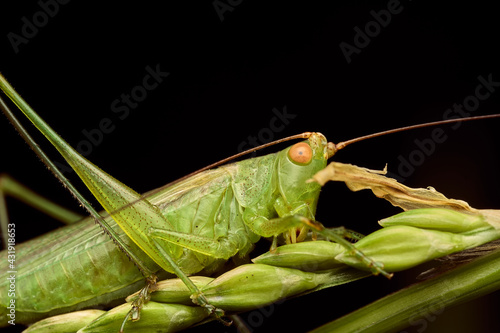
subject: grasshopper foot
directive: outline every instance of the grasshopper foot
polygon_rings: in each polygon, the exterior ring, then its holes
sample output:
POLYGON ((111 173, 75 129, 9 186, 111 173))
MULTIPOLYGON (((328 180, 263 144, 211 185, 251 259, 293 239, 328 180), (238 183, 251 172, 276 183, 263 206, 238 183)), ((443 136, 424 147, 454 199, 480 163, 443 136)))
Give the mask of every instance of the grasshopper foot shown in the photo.
POLYGON ((192 301, 197 305, 203 307, 220 322, 226 326, 228 326, 232 325, 232 320, 228 319, 226 319, 225 311, 210 304, 204 295, 201 292, 191 296, 192 301))
POLYGON ((146 278, 146 286, 139 291, 138 296, 132 303, 132 307, 130 311, 129 311, 124 319, 120 328, 119 333, 124 333, 124 327, 126 323, 129 319, 133 321, 138 321, 140 318, 140 312, 142 308, 150 299, 150 295, 156 288, 156 283, 157 277, 154 275, 146 278))

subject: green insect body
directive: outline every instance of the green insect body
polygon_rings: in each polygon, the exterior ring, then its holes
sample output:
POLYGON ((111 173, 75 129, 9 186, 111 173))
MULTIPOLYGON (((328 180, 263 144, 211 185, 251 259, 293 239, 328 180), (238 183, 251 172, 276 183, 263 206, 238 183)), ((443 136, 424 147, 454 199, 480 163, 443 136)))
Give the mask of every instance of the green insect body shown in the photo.
MULTIPOLYGON (((321 133, 307 133, 308 140, 296 144, 280 152, 238 162, 199 172, 165 187, 142 196, 104 172, 81 156, 49 127, 27 104, 0 75, 1 88, 55 147, 77 173, 108 214, 99 221, 112 239, 93 226, 90 218, 17 246, 16 279, 16 323, 29 323, 41 318, 97 305, 110 306, 140 288, 146 275, 148 283, 134 298, 131 305, 123 305, 103 315, 101 323, 123 328, 128 318, 138 320, 142 309, 147 309, 146 317, 166 311, 179 311, 179 304, 147 304, 158 274, 166 276, 167 272, 178 276, 186 288, 190 299, 197 305, 182 310, 193 324, 211 314, 223 321, 224 309, 239 309, 240 305, 257 294, 260 300, 249 308, 307 291, 345 283, 369 275, 359 271, 345 275, 339 271, 347 268, 344 264, 390 277, 382 263, 386 264, 389 271, 401 270, 439 256, 468 248, 498 238, 499 233, 480 218, 473 219, 444 211, 422 211, 409 214, 385 222, 403 225, 386 228, 365 238, 355 247, 342 237, 346 230, 327 229, 314 219, 321 186, 309 180, 321 170, 325 171, 327 160, 342 146, 330 144, 321 133), (221 276, 204 286, 197 285, 186 275, 218 273, 229 258, 246 257, 260 237, 273 237, 271 252, 254 260, 256 264, 246 266, 249 271, 235 277, 238 270, 229 271, 234 280, 221 276), (282 294, 269 283, 267 293, 260 286, 271 272, 286 283, 292 281, 290 294, 282 294), (338 243, 308 244, 302 248, 294 245, 304 239, 310 230, 338 243), (250 276, 255 279, 249 298, 234 288, 235 281, 247 281, 250 276), (280 234, 292 247, 276 251, 277 238, 280 234), (309 275, 304 273, 310 265, 333 271, 309 275), (305 277, 304 286, 297 289, 292 275, 305 277), (427 232, 416 229, 424 225, 436 226, 439 230, 427 232), (403 241, 409 234, 414 236, 413 248, 403 241), (444 234, 449 229, 460 234, 444 234), (257 274, 259 269, 266 270, 266 274, 257 274), (421 251, 414 251, 417 242, 421 251), (129 261, 122 250, 135 262, 129 261), (322 279, 310 284, 321 275, 322 279), (398 258, 404 250, 408 253, 398 258)), ((4 272, 0 277, 0 325, 6 325, 11 301, 8 262, 2 262, 0 268, 4 272)), ((62 326, 80 314, 54 319, 62 326)), ((174 318, 168 323, 178 328, 179 321, 174 318)), ((82 313, 83 322, 90 317, 82 313)), ((148 323, 143 323, 144 329, 148 331, 148 323)))
MULTIPOLYGON (((188 275, 203 271, 207 274, 217 271, 226 260, 235 255, 246 256, 260 236, 275 236, 289 228, 278 225, 279 218, 299 214, 313 220, 319 194, 320 186, 314 183, 305 183, 314 173, 325 167, 328 155, 326 140, 322 135, 316 134, 308 141, 312 153, 310 161, 299 163, 291 159, 288 148, 280 152, 235 163, 197 174, 149 197, 149 201, 171 225, 171 230, 158 230, 159 238, 182 270, 188 275)), ((144 280, 138 270, 90 220, 86 219, 80 223, 62 228, 50 234, 25 243, 19 246, 17 283, 16 318, 18 323, 26 323, 51 315, 109 302, 122 298, 140 288, 144 280)), ((2 323, 6 323, 8 281, 2 276, 0 288, 2 323)), ((120 228, 109 221, 133 251, 142 252, 120 228)), ((142 255, 146 264, 155 273, 159 268, 147 255, 142 255)), ((3 272, 7 271, 6 267, 1 267, 3 272)))
MULTIPOLYGON (((298 163, 289 156, 290 149, 295 150, 298 144, 281 152, 236 163, 195 176, 189 182, 197 182, 198 177, 207 183, 197 187, 195 191, 185 193, 181 198, 171 197, 165 198, 165 205, 158 205, 167 220, 174 226, 173 231, 160 229, 153 227, 152 236, 166 241, 171 244, 181 244, 172 250, 182 269, 190 274, 207 267, 217 258, 226 260, 237 254, 245 256, 260 236, 268 237, 276 236, 296 226, 283 225, 280 219, 297 214, 313 220, 321 186, 314 183, 306 184, 306 180, 326 166, 327 156, 327 142, 323 135, 315 134, 308 142, 311 155, 307 163, 298 163), (183 253, 189 253, 197 258, 184 258, 183 253), (192 253, 183 249, 192 249, 192 253)), ((190 188, 184 183, 180 183, 178 188, 190 188)))
MULTIPOLYGON (((15 311, 17 323, 29 323, 35 320, 56 314, 108 303, 126 296, 144 286, 144 278, 137 268, 116 246, 111 239, 98 228, 90 217, 81 221, 23 243, 16 246, 16 288, 15 311)), ((10 300, 7 262, 3 260, 0 264, 0 324, 6 325, 7 306, 10 300)), ((128 244, 133 251, 141 252, 140 250, 108 216, 114 228, 128 244)), ((155 266, 154 262, 146 256, 142 257, 151 268, 155 266)), ((4 255, 6 251, 2 251, 0 255, 4 255)))

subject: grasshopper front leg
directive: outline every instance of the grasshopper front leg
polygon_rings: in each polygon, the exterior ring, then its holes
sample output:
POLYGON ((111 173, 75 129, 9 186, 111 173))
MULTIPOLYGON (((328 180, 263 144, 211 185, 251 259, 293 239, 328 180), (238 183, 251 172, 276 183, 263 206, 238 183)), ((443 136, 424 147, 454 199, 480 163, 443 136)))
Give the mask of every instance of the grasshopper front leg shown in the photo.
POLYGON ((321 223, 312 220, 300 215, 292 215, 290 216, 270 219, 260 216, 256 216, 250 220, 252 224, 252 228, 265 237, 276 236, 289 230, 306 226, 314 231, 330 240, 340 244, 347 249, 349 253, 353 255, 359 259, 371 270, 374 275, 380 274, 390 279, 393 275, 393 274, 386 272, 382 263, 374 261, 366 256, 351 243, 344 238, 349 237, 349 233, 344 227, 336 228, 325 228, 321 223))
MULTIPOLYGON (((245 217, 254 232, 265 237, 270 237, 285 233, 292 229, 293 231, 306 227, 343 246, 353 255, 360 259, 372 272, 375 275, 381 274, 389 279, 393 275, 383 270, 383 264, 372 260, 366 256, 351 243, 344 238, 349 237, 350 233, 344 227, 329 229, 324 227, 321 223, 312 220, 300 215, 294 215, 283 217, 268 219, 262 216, 255 216, 251 217, 248 213, 245 217)), ((160 239, 189 248, 192 250, 212 256, 226 259, 234 255, 236 251, 236 247, 228 245, 235 244, 228 240, 220 241, 209 238, 201 237, 169 230, 156 228, 150 228, 150 235, 154 238, 160 239), (196 247, 192 244, 198 244, 196 247)))

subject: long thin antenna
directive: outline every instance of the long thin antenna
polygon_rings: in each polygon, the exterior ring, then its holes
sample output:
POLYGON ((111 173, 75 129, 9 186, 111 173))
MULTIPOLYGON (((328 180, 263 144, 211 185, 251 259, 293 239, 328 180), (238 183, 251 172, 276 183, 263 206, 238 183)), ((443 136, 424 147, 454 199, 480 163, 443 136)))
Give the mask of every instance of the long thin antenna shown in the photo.
POLYGON ((500 118, 500 114, 494 114, 490 115, 477 116, 464 118, 451 119, 431 122, 415 125, 407 126, 395 129, 383 131, 376 133, 359 137, 357 138, 341 142, 335 145, 336 150, 340 150, 350 144, 377 137, 389 134, 396 133, 408 130, 416 129, 421 128, 458 122, 462 122, 474 120, 479 120, 495 118, 500 118))
POLYGON ((312 132, 306 132, 294 135, 273 141, 244 151, 233 155, 224 159, 218 161, 195 171, 176 180, 164 186, 170 186, 181 181, 201 172, 214 168, 236 159, 240 157, 251 153, 274 145, 293 140, 300 139, 305 139, 309 138, 312 134, 312 132))
MULTIPOLYGON (((300 139, 305 139, 309 138, 312 134, 312 132, 305 132, 303 133, 294 135, 273 141, 244 151, 233 155, 224 159, 218 161, 195 171, 155 189, 147 192, 142 195, 142 197, 150 196, 161 191, 162 190, 180 182, 204 171, 215 168, 228 162, 236 159, 240 157, 265 148, 281 143, 293 140, 300 139)), ((135 203, 131 203, 126 206, 134 204, 135 203)))

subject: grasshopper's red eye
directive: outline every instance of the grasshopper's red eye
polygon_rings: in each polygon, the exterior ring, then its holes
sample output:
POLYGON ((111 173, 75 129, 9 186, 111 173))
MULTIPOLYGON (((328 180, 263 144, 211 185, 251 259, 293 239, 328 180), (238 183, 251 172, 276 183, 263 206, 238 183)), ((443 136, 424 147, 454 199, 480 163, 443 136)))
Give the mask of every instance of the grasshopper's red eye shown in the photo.
POLYGON ((296 144, 291 147, 288 154, 290 159, 295 163, 300 164, 308 164, 312 159, 312 157, 313 153, 311 148, 308 144, 304 142, 301 142, 296 144))

